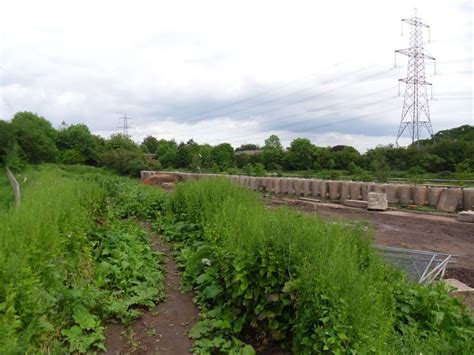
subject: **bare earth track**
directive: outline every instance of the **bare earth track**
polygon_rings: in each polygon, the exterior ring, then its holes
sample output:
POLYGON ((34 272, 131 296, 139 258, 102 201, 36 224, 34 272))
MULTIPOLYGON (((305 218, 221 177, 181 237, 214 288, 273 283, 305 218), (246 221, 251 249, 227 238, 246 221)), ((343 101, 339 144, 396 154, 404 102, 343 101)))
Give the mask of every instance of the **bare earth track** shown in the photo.
POLYGON ((375 243, 382 245, 439 252, 457 255, 457 264, 448 267, 446 278, 453 277, 474 288, 474 224, 456 221, 454 217, 442 215, 425 214, 395 210, 391 210, 384 212, 369 211, 362 209, 347 207, 339 204, 321 203, 310 203, 296 199, 273 197, 264 199, 271 206, 288 205, 308 213, 315 213, 325 219, 337 220, 343 222, 367 222, 374 230, 375 243))
POLYGON ((108 327, 106 345, 108 354, 174 354, 178 355, 189 354, 193 343, 187 334, 199 317, 199 311, 193 302, 191 293, 184 294, 180 292, 180 275, 172 256, 173 252, 169 244, 162 240, 157 236, 152 236, 151 241, 152 247, 163 254, 165 276, 164 280, 165 292, 165 300, 157 305, 154 309, 147 311, 128 328, 118 324, 112 324, 108 327))

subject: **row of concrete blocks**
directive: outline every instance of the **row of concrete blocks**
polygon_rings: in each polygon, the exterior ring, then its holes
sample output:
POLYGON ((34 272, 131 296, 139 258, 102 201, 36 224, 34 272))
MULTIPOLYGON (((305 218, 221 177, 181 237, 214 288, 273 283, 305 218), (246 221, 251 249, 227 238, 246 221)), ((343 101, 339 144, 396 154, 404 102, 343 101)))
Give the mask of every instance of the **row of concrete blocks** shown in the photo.
MULTIPOLYGON (((474 210, 474 188, 448 187, 450 188, 419 185, 384 184, 346 181, 337 181, 313 179, 256 177, 248 176, 183 173, 173 173, 183 180, 217 177, 224 177, 244 188, 256 191, 268 192, 276 194, 302 196, 325 200, 339 201, 343 202, 347 199, 368 201, 368 192, 386 193, 388 204, 397 205, 413 205, 434 207, 442 211, 451 212, 458 210, 474 210)), ((150 176, 152 172, 142 172, 142 179, 150 176)))

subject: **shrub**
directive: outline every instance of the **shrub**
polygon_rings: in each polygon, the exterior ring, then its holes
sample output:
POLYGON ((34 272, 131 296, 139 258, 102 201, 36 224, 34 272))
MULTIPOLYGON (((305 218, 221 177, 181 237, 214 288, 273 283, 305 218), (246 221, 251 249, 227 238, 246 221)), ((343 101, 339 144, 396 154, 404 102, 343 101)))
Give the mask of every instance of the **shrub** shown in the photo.
POLYGON ((258 346, 273 346, 291 349, 296 353, 343 353, 347 352, 372 353, 386 353, 394 350, 410 353, 414 350, 440 349, 438 339, 444 339, 443 349, 458 353, 474 347, 469 337, 473 335, 472 322, 457 302, 448 298, 441 286, 422 289, 407 282, 401 273, 388 266, 376 257, 370 245, 370 239, 363 228, 329 223, 285 209, 267 211, 254 193, 242 190, 226 181, 213 179, 207 181, 189 182, 179 185, 172 199, 168 220, 159 221, 160 228, 180 249, 179 260, 185 267, 185 282, 194 289, 204 316, 191 333, 196 340, 196 350, 204 352, 229 352, 232 347, 243 352, 244 344, 234 339, 250 340, 258 346))

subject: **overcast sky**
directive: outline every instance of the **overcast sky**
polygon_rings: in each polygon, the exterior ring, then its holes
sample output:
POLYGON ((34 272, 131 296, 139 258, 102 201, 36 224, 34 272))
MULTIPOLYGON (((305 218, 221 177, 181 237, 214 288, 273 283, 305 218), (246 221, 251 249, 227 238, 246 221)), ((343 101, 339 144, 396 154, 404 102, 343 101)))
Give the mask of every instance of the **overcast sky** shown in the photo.
POLYGON ((295 137, 308 137, 318 146, 350 144, 362 151, 370 147, 394 142, 400 119, 403 98, 398 96, 397 79, 406 76, 406 57, 397 57, 398 68, 394 69, 394 50, 408 47, 408 25, 401 38, 400 18, 412 17, 415 6, 422 20, 431 26, 431 43, 425 45, 426 51, 437 58, 437 76, 432 63, 427 63, 426 71, 436 99, 430 103, 434 131, 473 123, 473 4, 472 0, 372 1, 289 1, 222 1, 45 1, 0 0, 0 45, 1 49, 0 118, 9 120, 16 111, 34 111, 58 126, 62 122, 87 124, 93 132, 105 136, 119 131, 119 117, 125 113, 132 117, 130 134, 137 142, 147 135, 180 141, 193 138, 200 143, 262 143, 271 134, 278 134, 286 146, 295 137))

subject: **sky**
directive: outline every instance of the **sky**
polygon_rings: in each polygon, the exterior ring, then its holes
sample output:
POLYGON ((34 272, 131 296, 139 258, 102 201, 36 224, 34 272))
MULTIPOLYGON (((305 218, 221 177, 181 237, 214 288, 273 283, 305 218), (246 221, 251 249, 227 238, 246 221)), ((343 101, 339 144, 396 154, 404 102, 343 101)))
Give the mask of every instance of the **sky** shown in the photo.
MULTIPOLYGON (((436 72, 431 60, 426 63, 427 80, 433 83, 433 100, 429 102, 434 132, 464 124, 474 124, 473 111, 473 0, 378 1, 374 0, 316 1, 291 0, 187 1, 48 1, 0 0, 0 119, 10 120, 17 111, 32 111, 46 118, 57 128, 63 121, 69 124, 86 123, 93 133, 106 137, 120 132, 124 113, 131 117, 129 135, 138 142, 148 135, 162 138, 213 144, 228 142, 236 147, 245 143, 263 144, 268 135, 277 134, 286 147, 296 137, 310 138, 317 146, 351 145, 362 151, 378 145, 394 143, 400 121, 403 96, 398 96, 398 79, 406 76, 407 57, 399 55, 394 67, 394 49, 408 48, 409 26, 405 25, 401 36, 401 19, 413 16, 415 6, 421 19, 431 27, 431 42, 425 45, 426 52, 437 59, 436 72)), ((411 141, 406 135, 398 142, 407 144, 411 141)))

